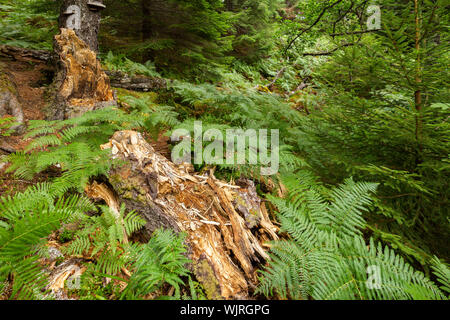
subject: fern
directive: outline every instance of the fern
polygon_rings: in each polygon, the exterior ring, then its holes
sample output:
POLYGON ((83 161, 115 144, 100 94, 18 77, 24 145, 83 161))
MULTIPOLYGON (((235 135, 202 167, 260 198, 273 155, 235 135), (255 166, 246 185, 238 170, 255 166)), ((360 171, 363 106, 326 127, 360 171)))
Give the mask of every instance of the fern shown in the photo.
POLYGON ((70 189, 74 189, 82 192, 91 177, 105 175, 114 164, 108 156, 108 152, 100 150, 99 146, 107 141, 117 130, 134 129, 144 126, 145 118, 136 112, 128 114, 115 108, 107 108, 86 113, 81 117, 60 121, 30 121, 29 131, 26 136, 33 139, 23 152, 12 154, 6 159, 12 164, 7 170, 14 173, 18 177, 24 179, 32 179, 35 175, 55 166, 61 169, 61 174, 52 180, 52 193, 56 195, 62 195, 70 189))
MULTIPOLYGON (((342 185, 330 190, 317 183, 312 175, 301 171, 298 175, 285 178, 286 185, 292 188, 286 200, 269 196, 269 198, 278 209, 283 231, 287 232, 293 239, 288 241, 279 241, 272 244, 269 264, 261 272, 261 282, 257 291, 267 296, 277 294, 283 298, 304 299, 412 299, 416 298, 441 299, 446 297, 437 286, 420 272, 416 271, 391 249, 375 243, 372 238, 367 244, 360 231, 367 225, 361 214, 371 202, 370 193, 375 192, 377 185, 372 183, 358 182, 349 179, 342 185), (379 282, 372 286, 368 281, 368 268, 375 268, 379 282)), ((447 269, 441 264, 437 269, 441 279, 445 282, 447 269)))
POLYGON ((185 235, 183 234, 178 235, 169 230, 161 230, 156 231, 150 240, 146 245, 135 246, 132 251, 135 271, 130 280, 126 289, 123 294, 122 298, 126 298, 144 296, 162 288, 163 284, 168 284, 175 288, 175 297, 180 298, 180 287, 184 282, 181 277, 189 275, 189 271, 185 266, 191 261, 183 255, 186 253, 186 247, 184 243, 185 235))
POLYGON ((448 266, 448 265, 440 261, 437 257, 433 257, 432 262, 432 269, 433 269, 438 281, 441 285, 441 287, 440 288, 448 294, 450 294, 450 270, 448 266))
POLYGON ((150 61, 148 61, 144 64, 139 63, 132 61, 122 54, 116 55, 111 51, 109 51, 105 58, 102 62, 108 70, 113 70, 122 71, 131 75, 132 76, 138 74, 150 77, 161 77, 157 71, 156 72, 155 65, 150 61))
POLYGON ((11 297, 27 299, 35 297, 37 292, 45 286, 46 278, 37 261, 39 257, 36 253, 43 239, 53 231, 59 228, 62 222, 71 222, 93 208, 92 204, 85 198, 76 195, 57 199, 51 193, 48 183, 31 187, 22 193, 18 193, 13 197, 9 196, 0 198, 0 251, 0 282, 4 281, 11 275, 13 279, 13 284, 11 297))
POLYGON ((105 206, 101 206, 102 214, 99 216, 85 217, 79 231, 76 233, 75 238, 65 250, 69 254, 91 256, 96 262, 95 272, 111 275, 115 275, 124 267, 130 263, 129 244, 125 242, 124 229, 127 237, 144 226, 146 221, 135 213, 130 213, 124 217, 125 213, 125 207, 123 204, 118 216, 112 212, 110 208, 105 206))

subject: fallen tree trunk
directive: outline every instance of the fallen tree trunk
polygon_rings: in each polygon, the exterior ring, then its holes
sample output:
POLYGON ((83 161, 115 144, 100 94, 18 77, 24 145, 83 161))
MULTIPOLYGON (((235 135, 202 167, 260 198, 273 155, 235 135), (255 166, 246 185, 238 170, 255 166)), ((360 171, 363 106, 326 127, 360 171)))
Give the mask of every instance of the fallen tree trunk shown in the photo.
POLYGON ((186 232, 189 256, 193 262, 191 268, 198 281, 203 284, 209 299, 248 299, 249 291, 257 285, 256 268, 267 260, 268 256, 264 247, 265 242, 277 239, 276 228, 270 221, 264 204, 257 195, 253 181, 241 180, 238 185, 230 185, 215 178, 213 174, 202 176, 190 174, 187 166, 177 166, 156 152, 145 140, 140 133, 129 131, 122 131, 114 134, 109 143, 102 146, 102 149, 109 149, 113 158, 124 160, 124 165, 111 171, 109 181, 120 203, 124 203, 129 211, 133 210, 141 214, 148 222, 140 235, 148 239, 158 227, 169 228, 177 232, 186 232))
POLYGON ((131 77, 127 74, 123 72, 119 71, 104 71, 110 78, 111 86, 117 88, 121 88, 134 91, 145 91, 143 92, 152 91, 159 91, 167 89, 167 84, 165 79, 154 77, 139 76, 131 77))
POLYGON ((0 45, 0 55, 12 58, 15 60, 23 61, 38 62, 47 62, 51 60, 53 56, 52 52, 43 50, 37 50, 15 47, 4 45, 0 45))

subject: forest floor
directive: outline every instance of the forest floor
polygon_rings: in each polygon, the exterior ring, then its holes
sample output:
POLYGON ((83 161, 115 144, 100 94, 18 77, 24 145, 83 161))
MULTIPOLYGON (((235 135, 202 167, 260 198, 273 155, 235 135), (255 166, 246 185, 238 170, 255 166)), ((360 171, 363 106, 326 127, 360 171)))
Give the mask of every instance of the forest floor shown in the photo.
MULTIPOLYGON (((0 62, 5 66, 5 71, 11 75, 11 79, 17 88, 18 98, 21 104, 24 114, 25 122, 32 120, 40 120, 44 119, 44 108, 46 104, 45 97, 45 86, 48 82, 46 74, 50 68, 45 63, 14 60, 4 58, 0 58, 0 62)), ((46 179, 46 176, 39 176, 33 181, 28 181, 15 179, 11 174, 4 173, 6 166, 0 164, 0 195, 5 194, 13 194, 19 191, 23 191, 29 186, 39 181, 46 179)), ((9 150, 23 150, 25 146, 29 143, 29 139, 24 139, 24 134, 19 135, 12 135, 8 137, 3 137, 0 141, 0 147, 9 150)), ((0 155, 5 154, 0 149, 0 155)))
MULTIPOLYGON (((11 76, 11 80, 16 86, 19 98, 23 111, 26 124, 31 120, 41 120, 45 119, 45 114, 44 110, 49 103, 46 99, 46 91, 47 87, 51 82, 53 75, 53 70, 44 62, 37 62, 14 60, 0 57, 0 63, 2 63, 7 73, 11 76)), ((0 161, 0 195, 12 195, 18 192, 23 191, 28 187, 38 182, 42 182, 58 172, 48 172, 37 175, 32 181, 19 180, 14 178, 12 174, 5 173, 7 166, 0 161)), ((32 139, 24 139, 24 134, 20 135, 13 135, 0 139, 0 156, 7 154, 2 150, 11 150, 22 151, 32 139)), ((169 141, 169 137, 160 134, 157 140, 152 139, 151 137, 146 135, 146 139, 160 154, 169 159, 170 158, 169 141)), ((128 90, 121 89, 122 93, 128 90)))
MULTIPOLYGON (((22 61, 14 61, 6 59, 0 59, 0 62, 4 65, 6 70, 12 77, 12 81, 17 87, 18 98, 22 106, 26 123, 30 120, 40 120, 44 119, 44 114, 43 110, 46 103, 44 96, 46 87, 43 85, 47 84, 45 73, 49 70, 45 63, 33 63, 22 61)), ((21 150, 27 143, 27 141, 23 139, 23 135, 6 137, 0 142, 1 146, 11 148, 17 150, 21 150)))

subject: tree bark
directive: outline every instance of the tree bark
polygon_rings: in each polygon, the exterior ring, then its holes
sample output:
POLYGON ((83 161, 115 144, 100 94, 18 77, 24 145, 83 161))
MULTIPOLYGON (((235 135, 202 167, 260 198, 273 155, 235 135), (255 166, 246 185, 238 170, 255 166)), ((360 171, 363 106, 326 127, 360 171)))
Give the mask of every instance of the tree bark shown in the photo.
POLYGON ((52 120, 59 120, 71 118, 79 116, 88 111, 94 110, 116 104, 113 92, 111 88, 108 76, 102 71, 101 66, 94 51, 90 50, 86 43, 76 36, 75 31, 68 29, 61 29, 61 33, 55 37, 54 46, 54 50, 58 60, 56 75, 51 89, 54 93, 54 103, 47 117, 52 120))
POLYGON ((416 69, 415 82, 416 86, 415 97, 415 108, 417 113, 416 118, 416 126, 415 131, 416 137, 416 141, 418 145, 418 153, 416 161, 418 165, 421 161, 422 153, 422 117, 421 113, 422 109, 422 93, 420 88, 422 81, 421 72, 422 74, 421 57, 421 48, 420 44, 421 38, 421 26, 419 6, 419 0, 414 0, 415 26, 415 47, 417 56, 416 59, 416 69))
POLYGON ((99 4, 103 5, 102 1, 78 0, 64 0, 60 10, 59 23, 59 28, 64 28, 73 29, 79 38, 83 40, 93 51, 98 52, 98 35, 100 24, 102 7, 99 4), (87 3, 94 3, 98 5, 90 5, 87 3))

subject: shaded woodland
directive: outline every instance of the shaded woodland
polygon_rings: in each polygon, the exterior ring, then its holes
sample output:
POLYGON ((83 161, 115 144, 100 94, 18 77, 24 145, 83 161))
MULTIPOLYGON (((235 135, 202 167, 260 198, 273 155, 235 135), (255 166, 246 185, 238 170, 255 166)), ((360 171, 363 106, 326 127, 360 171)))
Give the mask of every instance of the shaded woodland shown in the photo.
POLYGON ((442 0, 320 0, 123 0, 119 1, 57 0, 0 0, 0 299, 150 300, 154 299, 195 300, 447 300, 450 291, 449 160, 450 117, 448 3, 442 0), (237 132, 231 153, 216 147, 237 132), (180 143, 187 148, 182 162, 173 160, 180 143), (269 160, 277 159, 276 173, 263 174, 269 160), (236 148, 242 147, 247 161, 241 162, 236 148), (251 144, 251 132, 259 132, 257 144, 251 144), (264 149, 266 140, 273 143, 270 150, 264 149), (205 154, 212 150, 213 162, 205 154))

